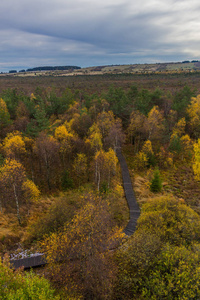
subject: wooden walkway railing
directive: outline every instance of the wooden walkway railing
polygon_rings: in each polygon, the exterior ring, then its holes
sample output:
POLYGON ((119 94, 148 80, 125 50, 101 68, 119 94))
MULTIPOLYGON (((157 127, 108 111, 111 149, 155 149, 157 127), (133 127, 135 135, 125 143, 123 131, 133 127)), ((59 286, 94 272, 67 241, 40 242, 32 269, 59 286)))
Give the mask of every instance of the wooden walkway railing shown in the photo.
MULTIPOLYGON (((140 215, 140 211, 139 206, 136 200, 132 186, 131 179, 129 173, 129 172, 126 161, 122 153, 121 152, 121 148, 119 147, 117 148, 116 149, 116 154, 120 163, 122 175, 123 183, 125 194, 129 208, 130 214, 130 218, 128 223, 125 229, 124 228, 124 233, 129 236, 133 234, 136 229, 136 224, 138 219, 140 215)), ((20 259, 12 260, 9 261, 14 269, 16 269, 20 267, 24 267, 24 269, 27 269, 35 267, 39 267, 46 264, 45 255, 41 254, 36 256, 20 259)))

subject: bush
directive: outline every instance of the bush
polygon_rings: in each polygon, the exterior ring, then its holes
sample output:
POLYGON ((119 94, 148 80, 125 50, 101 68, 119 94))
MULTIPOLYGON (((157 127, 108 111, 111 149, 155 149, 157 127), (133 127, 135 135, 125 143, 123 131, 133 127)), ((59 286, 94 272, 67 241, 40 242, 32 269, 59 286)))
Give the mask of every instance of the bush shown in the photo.
POLYGON ((150 272, 149 276, 144 283, 144 287, 142 289, 142 296, 146 299, 199 299, 200 295, 200 285, 199 280, 200 272, 199 263, 200 255, 199 248, 200 244, 195 244, 190 248, 188 249, 184 246, 179 246, 179 247, 168 245, 165 247, 156 260, 157 262, 150 272))
POLYGON ((44 235, 48 235, 54 232, 56 232, 62 229, 66 223, 70 221, 73 216, 75 212, 79 207, 79 202, 77 198, 76 201, 73 201, 73 197, 68 193, 64 196, 60 198, 55 199, 55 202, 53 203, 45 214, 37 219, 32 221, 29 225, 29 230, 28 228, 29 234, 27 243, 28 242, 32 240, 40 240, 42 239, 44 235))

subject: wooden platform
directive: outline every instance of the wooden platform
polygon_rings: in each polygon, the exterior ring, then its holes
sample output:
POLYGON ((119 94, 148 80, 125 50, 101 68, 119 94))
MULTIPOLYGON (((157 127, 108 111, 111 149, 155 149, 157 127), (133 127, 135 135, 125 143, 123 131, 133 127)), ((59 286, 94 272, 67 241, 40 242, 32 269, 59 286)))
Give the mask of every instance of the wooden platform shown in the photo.
POLYGON ((23 267, 24 269, 28 269, 36 267, 39 267, 46 264, 45 256, 42 254, 40 255, 34 256, 21 259, 11 260, 10 259, 11 266, 15 269, 19 269, 17 268, 23 267))

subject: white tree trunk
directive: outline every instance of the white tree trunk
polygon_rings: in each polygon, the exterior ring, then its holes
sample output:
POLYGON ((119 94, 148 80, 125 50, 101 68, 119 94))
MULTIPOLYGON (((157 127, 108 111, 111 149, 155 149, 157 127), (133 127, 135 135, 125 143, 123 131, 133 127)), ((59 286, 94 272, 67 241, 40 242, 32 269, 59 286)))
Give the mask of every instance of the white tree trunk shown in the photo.
POLYGON ((20 217, 19 206, 18 195, 17 197, 16 187, 14 183, 13 186, 13 187, 15 199, 17 210, 17 216, 19 224, 21 225, 21 221, 20 217))

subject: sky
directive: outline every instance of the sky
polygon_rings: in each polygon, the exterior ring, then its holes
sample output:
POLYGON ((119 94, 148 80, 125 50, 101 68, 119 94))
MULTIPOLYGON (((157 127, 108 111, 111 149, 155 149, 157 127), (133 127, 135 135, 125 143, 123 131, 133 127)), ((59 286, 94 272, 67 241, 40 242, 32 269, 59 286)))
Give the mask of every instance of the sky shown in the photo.
POLYGON ((74 65, 83 67, 118 64, 153 63, 162 62, 174 62, 188 60, 200 59, 200 0, 81 0, 0 0, 0 72, 5 72, 13 69, 18 70, 41 66, 57 66, 74 65))

